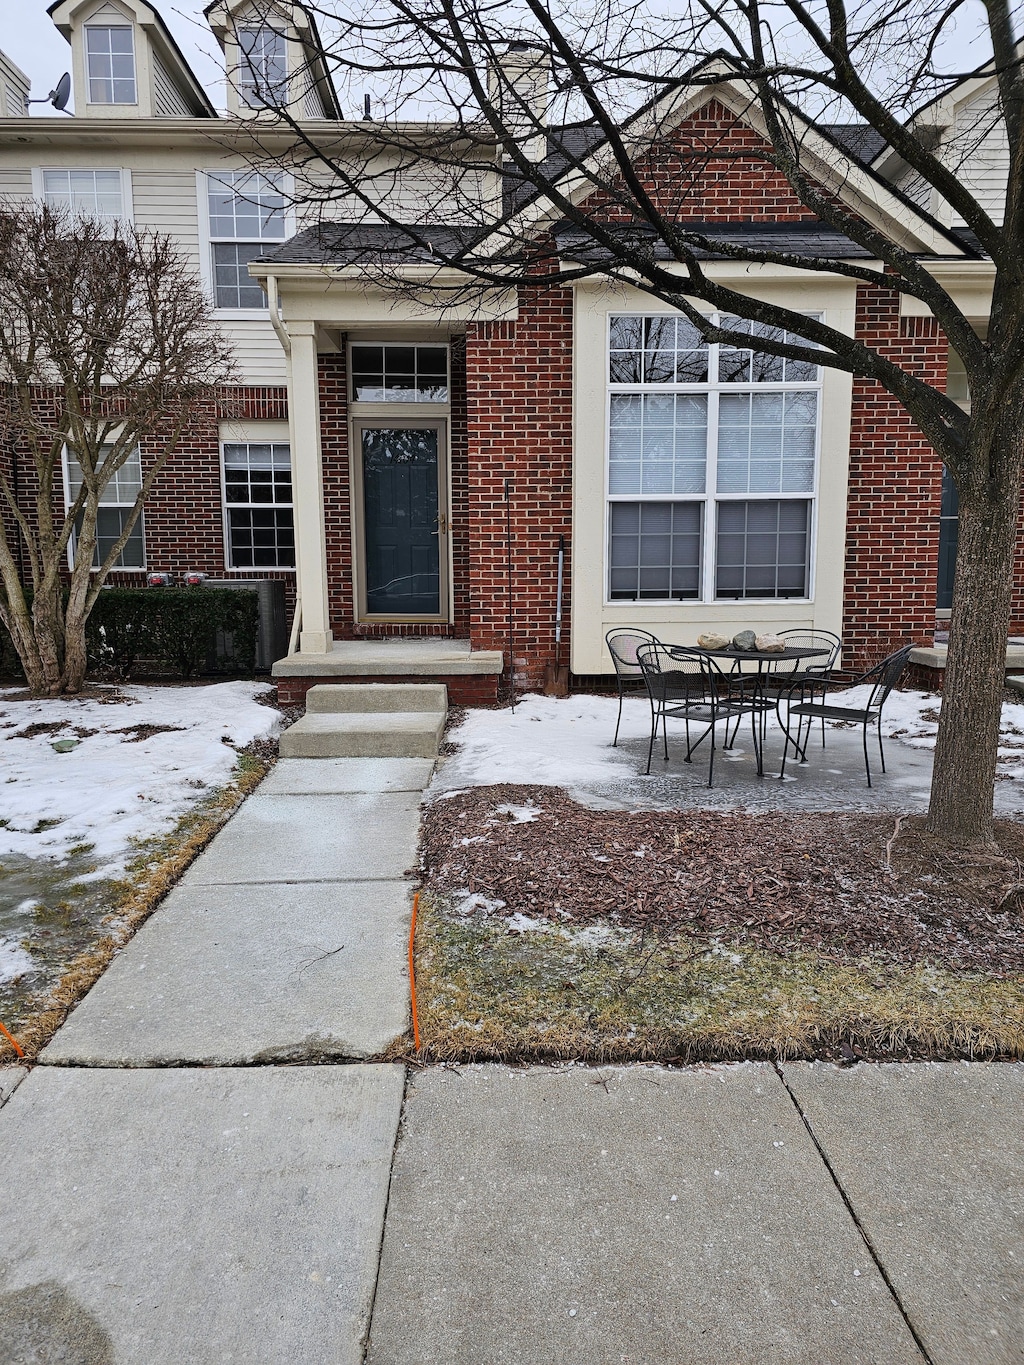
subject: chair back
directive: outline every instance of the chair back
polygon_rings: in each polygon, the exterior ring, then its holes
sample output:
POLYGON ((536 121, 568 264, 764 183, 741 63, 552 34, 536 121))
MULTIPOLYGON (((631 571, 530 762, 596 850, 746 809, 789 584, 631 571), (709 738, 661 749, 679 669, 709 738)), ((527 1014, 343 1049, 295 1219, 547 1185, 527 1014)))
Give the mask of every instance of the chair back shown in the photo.
POLYGON ((637 652, 638 664, 652 701, 659 704, 674 700, 693 700, 711 695, 711 662, 698 652, 681 647, 655 642, 641 645, 637 652))
POLYGON ((828 675, 837 667, 842 649, 842 642, 840 637, 832 632, 821 629, 792 628, 778 632, 788 645, 811 648, 828 648, 830 652, 827 658, 809 659, 802 661, 794 661, 793 670, 805 673, 828 675))
POLYGON ((606 644, 613 661, 616 672, 620 677, 640 678, 642 671, 637 655, 640 648, 645 645, 658 644, 658 637, 639 628, 622 627, 611 630, 606 634, 606 644))
POLYGON ((860 684, 873 683, 872 690, 865 709, 872 710, 881 710, 886 700, 908 665, 910 653, 919 646, 912 643, 889 655, 859 678, 856 682, 860 684))

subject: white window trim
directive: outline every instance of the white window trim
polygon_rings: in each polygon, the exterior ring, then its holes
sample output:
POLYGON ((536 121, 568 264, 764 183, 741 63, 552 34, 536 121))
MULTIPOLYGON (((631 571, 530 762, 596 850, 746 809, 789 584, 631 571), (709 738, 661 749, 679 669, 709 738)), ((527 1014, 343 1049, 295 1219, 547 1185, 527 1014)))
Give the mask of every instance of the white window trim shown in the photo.
MULTIPOLYGON (((110 573, 144 574, 148 572, 147 544, 145 526, 145 509, 143 506, 136 524, 142 535, 142 552, 143 564, 139 566, 112 566, 110 573)), ((62 448, 62 478, 64 498, 64 514, 66 519, 72 500, 70 486, 69 461, 69 451, 66 443, 62 448)), ((69 570, 73 570, 75 565, 75 532, 73 528, 67 544, 67 557, 69 570)), ((90 565, 90 574, 99 573, 100 565, 90 565)), ((128 507, 134 504, 119 503, 106 506, 128 507)))
POLYGON ((134 224, 134 209, 132 185, 132 173, 129 168, 110 165, 98 165, 92 166, 76 164, 68 165, 43 165, 32 167, 32 186, 33 198, 41 205, 45 203, 44 172, 51 171, 117 171, 120 177, 121 187, 121 221, 130 226, 134 224))
MULTIPOLYGON (((269 430, 260 431, 254 424, 244 422, 230 426, 242 428, 227 432, 222 424, 218 442, 222 516, 223 558, 225 571, 246 578, 252 578, 259 575, 296 572, 297 564, 268 566, 255 565, 238 567, 231 564, 231 546, 224 449, 225 444, 288 444, 291 457, 291 442, 288 423, 270 422, 264 424, 269 430)), ((294 541, 297 551, 294 459, 291 459, 292 503, 288 504, 292 512, 294 541)), ((264 504, 271 507, 285 504, 264 504)), ((252 507, 256 504, 240 505, 252 507)))
POLYGON ((604 608, 643 607, 713 606, 718 604, 786 602, 795 605, 814 603, 817 554, 817 532, 822 436, 822 420, 824 367, 819 366, 817 380, 766 384, 720 382, 717 372, 712 380, 709 354, 709 378, 704 384, 613 384, 608 377, 612 321, 624 316, 681 316, 676 310, 662 314, 631 309, 614 310, 605 314, 604 359, 604 459, 603 604, 604 608), (795 493, 717 493, 717 473, 719 400, 722 393, 776 394, 789 391, 815 393, 817 397, 812 491, 795 493), (707 449, 704 492, 700 494, 613 494, 610 489, 611 397, 614 393, 706 394, 708 398, 707 449), (811 504, 807 544, 807 596, 776 597, 719 597, 714 593, 717 540, 717 504, 726 501, 804 501, 811 504), (631 503, 700 503, 703 507, 699 595, 693 598, 612 598, 610 592, 611 565, 610 560, 611 508, 612 502, 631 503))
POLYGON ((83 26, 82 46, 81 51, 85 86, 84 103, 95 108, 138 108, 140 89, 140 68, 138 46, 136 39, 136 26, 129 15, 125 15, 122 23, 117 23, 107 20, 97 23, 87 21, 83 26), (91 79, 89 69, 89 53, 88 30, 109 28, 128 28, 131 32, 133 70, 134 100, 117 102, 95 101, 91 99, 91 79))
MULTIPOLYGON (((220 308, 216 306, 212 257, 213 242, 210 225, 208 194, 208 177, 253 169, 247 166, 211 168, 196 171, 196 186, 200 256, 200 277, 213 306, 215 317, 227 321, 238 321, 256 318, 269 318, 269 306, 262 308, 220 308)), ((294 186, 293 177, 287 173, 281 173, 283 195, 286 201, 284 213, 284 234, 280 241, 266 241, 267 250, 288 240, 296 231, 296 218, 294 206, 290 201, 294 186)), ((218 237, 218 241, 227 241, 218 237)))

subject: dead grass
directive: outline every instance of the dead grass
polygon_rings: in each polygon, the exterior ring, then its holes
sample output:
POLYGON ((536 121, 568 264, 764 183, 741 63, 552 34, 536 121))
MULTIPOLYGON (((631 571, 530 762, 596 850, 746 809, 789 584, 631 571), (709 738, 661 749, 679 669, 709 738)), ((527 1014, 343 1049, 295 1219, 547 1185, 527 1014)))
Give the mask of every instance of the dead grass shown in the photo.
POLYGON ((685 1062, 754 1058, 830 1057, 834 1059, 947 1057, 1024 1058, 1024 978, 998 980, 919 964, 907 967, 873 961, 838 961, 816 952, 796 950, 786 956, 677 932, 654 939, 637 929, 580 932, 556 926, 517 934, 498 918, 458 920, 444 900, 422 895, 416 945, 416 976, 423 1061, 579 1059, 602 1062, 646 1059, 685 1062))
MULTIPOLYGON (((260 783, 273 764, 276 745, 262 745, 242 753, 232 784, 213 792, 180 820, 171 831, 141 845, 112 904, 108 921, 117 921, 112 930, 73 958, 54 988, 28 1004, 26 1021, 13 1031, 29 1062, 34 1059, 114 957, 152 913, 244 799, 260 783)), ((18 1061, 14 1047, 0 1034, 0 1062, 18 1061)))

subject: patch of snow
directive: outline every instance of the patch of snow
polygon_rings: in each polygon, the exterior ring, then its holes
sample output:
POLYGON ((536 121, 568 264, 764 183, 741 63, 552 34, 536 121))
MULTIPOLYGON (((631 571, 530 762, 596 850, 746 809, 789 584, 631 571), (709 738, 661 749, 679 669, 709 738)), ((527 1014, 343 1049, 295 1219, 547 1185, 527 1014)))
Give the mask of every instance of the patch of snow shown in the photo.
POLYGON ((163 833, 206 793, 227 783, 237 760, 237 750, 254 740, 274 737, 285 723, 279 712, 254 700, 257 695, 271 690, 269 683, 230 682, 190 687, 121 686, 109 692, 121 700, 58 698, 12 701, 8 692, 0 692, 0 854, 64 860, 76 846, 91 846, 97 877, 118 875, 130 857, 134 841, 163 833), (59 754, 52 749, 53 740, 74 737, 74 727, 97 732, 84 735, 74 751, 59 754), (174 727, 141 739, 116 731, 145 726, 174 727), (61 729, 24 738, 21 732, 37 724, 59 725, 61 729))
POLYGON ((468 917, 478 913, 487 916, 503 908, 506 903, 499 899, 490 899, 478 893, 471 893, 466 891, 457 893, 464 897, 455 908, 455 912, 461 916, 468 917))
POLYGON ((541 808, 529 803, 519 805, 508 803, 495 807, 494 814, 509 817, 513 823, 526 823, 535 821, 541 812, 541 808))
POLYGON ((550 931, 553 927, 548 920, 529 917, 517 911, 507 922, 507 927, 510 932, 520 933, 542 931, 550 931))
POLYGON ((0 940, 0 983, 11 980, 35 969, 34 959, 13 940, 0 940))

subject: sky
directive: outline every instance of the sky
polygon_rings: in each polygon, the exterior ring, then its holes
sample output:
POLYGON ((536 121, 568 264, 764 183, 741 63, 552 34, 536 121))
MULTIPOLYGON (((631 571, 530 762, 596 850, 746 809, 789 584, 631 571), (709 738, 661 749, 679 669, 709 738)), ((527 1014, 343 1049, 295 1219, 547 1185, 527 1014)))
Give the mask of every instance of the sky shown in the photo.
MULTIPOLYGON (((47 13, 48 0, 0 0, 0 48, 30 77, 32 98, 44 98, 54 88, 61 74, 70 69, 70 46, 57 30, 47 13)), ((224 103, 218 69, 212 55, 219 50, 202 16, 205 0, 164 0, 156 6, 198 78, 206 87, 215 106, 224 103)), ((32 105, 33 114, 53 117, 54 112, 49 105, 32 105)))

